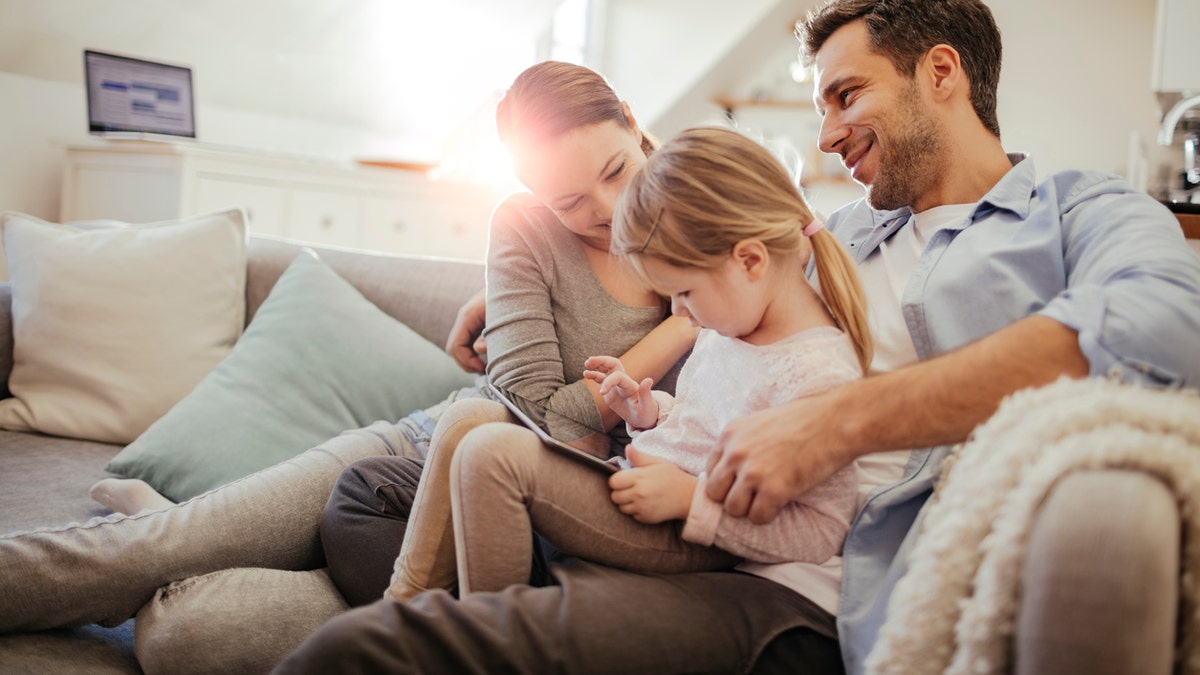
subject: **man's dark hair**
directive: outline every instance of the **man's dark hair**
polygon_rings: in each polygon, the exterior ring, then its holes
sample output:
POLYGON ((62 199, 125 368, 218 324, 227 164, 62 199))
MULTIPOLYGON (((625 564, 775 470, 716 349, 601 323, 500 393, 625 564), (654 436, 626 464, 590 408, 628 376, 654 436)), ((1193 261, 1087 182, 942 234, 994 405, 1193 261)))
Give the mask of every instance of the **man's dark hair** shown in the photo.
POLYGON ((1000 34, 989 8, 979 0, 833 0, 811 11, 805 19, 796 25, 802 60, 809 65, 832 34, 845 25, 860 19, 865 20, 871 50, 888 58, 900 74, 911 77, 915 74, 917 63, 931 48, 939 44, 947 44, 958 52, 968 77, 972 105, 984 126, 999 138, 1000 134, 996 111, 1002 48, 1000 34))

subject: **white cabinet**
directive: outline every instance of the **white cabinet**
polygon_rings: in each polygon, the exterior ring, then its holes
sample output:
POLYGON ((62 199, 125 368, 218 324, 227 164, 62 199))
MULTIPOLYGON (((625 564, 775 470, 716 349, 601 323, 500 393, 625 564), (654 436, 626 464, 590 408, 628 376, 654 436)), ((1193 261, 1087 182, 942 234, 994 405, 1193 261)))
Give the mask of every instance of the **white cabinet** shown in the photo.
POLYGON ((306 186, 293 191, 290 205, 291 211, 286 235, 292 238, 324 244, 362 246, 362 198, 356 191, 329 189, 316 186, 306 186))
POLYGON ((416 254, 481 259, 486 255, 487 221, 503 190, 432 180, 419 172, 339 164, 178 143, 115 141, 102 144, 67 148, 61 209, 62 220, 110 218, 134 223, 173 219, 235 206, 247 209, 251 231, 316 243, 416 254))
POLYGON ((1195 46, 1200 25, 1200 0, 1158 0, 1156 22, 1154 65, 1152 78, 1155 91, 1200 93, 1200 61, 1195 46))
POLYGON ((215 211, 230 205, 238 205, 245 209, 255 231, 268 234, 283 235, 287 195, 286 190, 279 184, 256 181, 244 178, 200 175, 196 180, 194 198, 195 212, 215 211))

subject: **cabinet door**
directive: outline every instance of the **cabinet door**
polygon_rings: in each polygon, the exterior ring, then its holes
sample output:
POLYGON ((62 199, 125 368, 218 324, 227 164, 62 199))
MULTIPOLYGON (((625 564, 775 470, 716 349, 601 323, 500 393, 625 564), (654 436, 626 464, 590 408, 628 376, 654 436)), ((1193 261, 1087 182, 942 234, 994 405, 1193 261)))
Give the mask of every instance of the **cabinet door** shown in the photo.
POLYGON ((322 244, 356 247, 361 246, 362 197, 354 191, 325 189, 313 187, 293 187, 289 202, 289 217, 285 233, 290 238, 322 244))
POLYGON ((399 194, 385 195, 375 194, 364 199, 363 246, 370 249, 389 252, 422 255, 429 254, 427 243, 428 207, 414 196, 399 194))
POLYGON ((1153 79, 1156 91, 1200 92, 1200 69, 1197 65, 1195 48, 1197 27, 1200 27, 1200 0, 1158 0, 1157 12, 1153 79))
POLYGON ((235 177, 227 177, 201 174, 197 179, 193 209, 196 214, 232 207, 240 207, 246 210, 251 232, 278 235, 284 235, 286 189, 275 183, 235 177))
POLYGON ((178 171, 148 167, 96 164, 69 160, 67 170, 71 173, 66 184, 73 187, 65 200, 61 216, 63 220, 113 219, 135 223, 169 220, 180 216, 180 179, 178 171))
POLYGON ((437 213, 434 219, 438 225, 430 233, 427 245, 432 255, 481 260, 486 258, 487 230, 491 209, 490 205, 475 202, 469 194, 443 194, 437 205, 437 213))

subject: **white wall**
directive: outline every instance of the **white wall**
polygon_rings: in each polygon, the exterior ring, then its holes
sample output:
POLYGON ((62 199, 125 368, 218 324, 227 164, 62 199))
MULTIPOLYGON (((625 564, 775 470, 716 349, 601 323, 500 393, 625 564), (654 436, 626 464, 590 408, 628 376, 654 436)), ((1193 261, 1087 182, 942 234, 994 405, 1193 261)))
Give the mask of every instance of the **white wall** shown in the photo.
POLYGON ((16 210, 52 220, 57 218, 64 148, 68 144, 86 140, 86 123, 82 89, 66 84, 0 72, 0 99, 3 112, 0 116, 0 145, 4 150, 0 157, 0 210, 16 210))
POLYGON ((740 0, 736 2, 721 0, 606 0, 605 28, 606 40, 602 61, 596 67, 608 77, 621 96, 629 102, 639 120, 650 125, 738 42, 750 27, 755 25, 760 15, 776 6, 780 0, 740 0))
MULTIPOLYGON (((50 220, 58 220, 62 164, 66 146, 103 142, 87 133, 85 91, 80 85, 23 76, 0 71, 0 101, 6 102, 0 127, 0 146, 6 149, 0 159, 0 210, 16 210, 50 220)), ((295 117, 288 117, 199 103, 196 110, 198 134, 206 144, 347 163, 353 157, 436 157, 441 148, 424 146, 410 139, 373 133, 366 128, 295 117)))
MULTIPOLYGON (((1000 91, 1000 118, 1006 147, 1032 153, 1042 173, 1073 167, 1125 172, 1131 131, 1141 132, 1152 155, 1162 154, 1152 145, 1159 112, 1149 88, 1155 0, 992 0, 991 5, 1005 37, 1005 58, 1000 91)), ((747 0, 738 4, 711 0, 609 0, 605 19, 609 33, 601 67, 643 119, 652 119, 707 72, 721 55, 761 18, 778 9, 779 0, 747 0)), ((57 219, 62 151, 67 144, 88 142, 82 86, 0 72, 0 148, 0 209, 16 209, 49 219, 57 219)), ((199 132, 206 142, 337 159, 366 153, 427 156, 428 148, 401 147, 405 142, 364 127, 262 113, 200 103, 197 110, 199 132)), ((711 121, 711 107, 698 111, 697 123, 711 121)), ((799 2, 794 10, 798 16, 809 3, 799 2)))
MULTIPOLYGON (((1009 150, 1031 153, 1041 176, 1068 168, 1094 169, 1126 175, 1131 134, 1138 133, 1151 160, 1181 162, 1175 155, 1153 145, 1160 113, 1150 86, 1156 0, 990 0, 989 4, 1003 35, 1004 51, 998 110, 1004 144, 1009 150)), ((606 49, 619 56, 610 62, 621 88, 656 104, 662 95, 677 86, 687 63, 697 70, 714 47, 703 30, 693 29, 689 22, 709 21, 708 30, 734 20, 710 3, 687 4, 670 1, 638 3, 633 0, 610 0, 618 9, 606 49), (645 18, 674 11, 674 18, 659 17, 670 28, 646 26, 645 18), (654 49, 645 45, 657 39, 654 49)), ((744 109, 738 112, 738 122, 768 138, 788 136, 805 145, 796 152, 811 162, 818 121, 812 112, 744 109)), ((791 42, 778 52, 779 56, 746 73, 740 84, 706 93, 740 98, 753 95, 759 83, 776 83, 795 52, 795 40, 783 37, 791 42)), ((710 123, 712 108, 698 110, 688 124, 710 123)), ((811 2, 791 3, 794 17, 799 18, 811 2)), ((855 195, 855 191, 831 190, 830 200, 855 195)), ((745 15, 769 11, 766 5, 753 4, 745 15)), ((811 97, 810 91, 784 93, 784 98, 811 97)))
POLYGON ((1068 168, 1085 168, 1125 174, 1131 133, 1140 132, 1151 153, 1160 114, 1151 86, 1155 12, 1155 0, 994 0, 990 4, 1004 39, 1004 57, 999 94, 999 114, 1003 143, 1009 151, 1031 152, 1041 175, 1068 168))

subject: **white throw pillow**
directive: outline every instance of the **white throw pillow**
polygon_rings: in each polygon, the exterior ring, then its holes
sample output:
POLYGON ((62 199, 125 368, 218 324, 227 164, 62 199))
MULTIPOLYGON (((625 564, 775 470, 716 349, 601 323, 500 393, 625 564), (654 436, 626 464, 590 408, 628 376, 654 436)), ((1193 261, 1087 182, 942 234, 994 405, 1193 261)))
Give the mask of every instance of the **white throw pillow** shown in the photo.
POLYGON ((0 213, 0 227, 12 288, 14 362, 8 385, 13 397, 0 401, 0 428, 124 444, 129 443, 191 391, 232 349, 245 323, 246 219, 240 208, 173 221, 121 227, 96 227, 96 223, 56 224, 15 212, 0 213))

